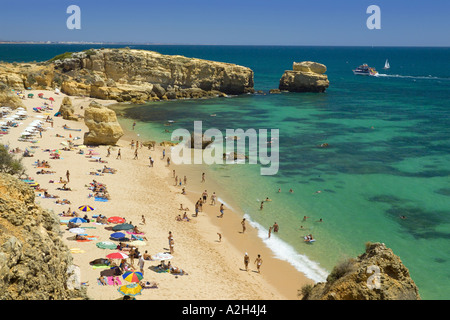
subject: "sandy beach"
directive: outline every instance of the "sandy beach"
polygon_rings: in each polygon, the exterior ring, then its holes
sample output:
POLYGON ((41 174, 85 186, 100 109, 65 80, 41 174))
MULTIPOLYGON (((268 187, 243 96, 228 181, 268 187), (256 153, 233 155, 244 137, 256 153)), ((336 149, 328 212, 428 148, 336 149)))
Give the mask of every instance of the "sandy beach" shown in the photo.
MULTIPOLYGON (((87 215, 91 221, 80 225, 91 240, 82 242, 74 240, 75 233, 69 232, 66 223, 71 217, 60 216, 62 237, 73 254, 74 264, 80 268, 81 281, 87 284, 87 292, 90 298, 98 300, 114 300, 122 297, 116 284, 100 285, 97 280, 104 268, 94 267, 88 263, 96 259, 105 259, 107 255, 119 250, 98 248, 96 242, 110 241, 111 229, 115 224, 98 224, 93 217, 100 214, 107 217, 119 216, 125 218, 127 223, 135 225, 143 233, 137 236, 146 237, 145 244, 137 249, 143 254, 146 250, 152 255, 169 251, 168 238, 170 230, 174 240, 174 251, 170 260, 172 265, 182 269, 187 274, 179 275, 157 271, 160 260, 145 261, 143 281, 157 282, 157 288, 143 289, 136 299, 141 300, 174 300, 179 299, 210 300, 293 300, 298 299, 297 292, 304 285, 313 282, 285 261, 277 259, 257 235, 257 231, 248 224, 244 233, 241 225, 242 217, 226 208, 224 218, 218 218, 220 202, 210 206, 210 196, 213 190, 220 196, 220 186, 206 177, 205 183, 201 181, 201 172, 192 167, 169 165, 162 157, 163 146, 150 150, 146 147, 138 148, 138 159, 134 159, 136 150, 129 143, 140 139, 130 128, 124 128, 126 133, 111 150, 111 155, 107 156, 108 146, 74 148, 68 151, 62 149, 69 139, 76 145, 83 145, 83 135, 87 128, 83 121, 69 121, 53 115, 58 111, 65 94, 41 91, 26 91, 35 97, 22 100, 27 108, 28 117, 17 127, 10 129, 10 134, 0 136, 0 142, 14 148, 34 150, 33 157, 25 157, 22 161, 27 170, 27 174, 50 194, 60 198, 42 198, 43 192, 36 191, 36 200, 41 206, 58 214, 68 210, 77 212, 80 217, 87 215), (25 128, 35 119, 45 120, 49 115, 54 123, 44 122, 42 136, 35 135, 35 143, 17 140, 25 128), (97 201, 88 188, 93 180, 105 185, 110 197, 109 201, 97 201), (204 188, 210 192, 201 212, 194 218, 195 204, 204 188), (37 93, 44 93, 44 98, 53 97, 52 109, 41 113, 33 112, 33 108, 51 102, 37 97, 37 93), (36 174, 41 169, 34 166, 37 160, 49 161, 51 174, 36 174), (173 169, 178 177, 187 177, 188 185, 174 186, 173 169), (189 221, 177 221, 176 217, 185 213, 180 209, 180 204, 188 208, 187 214, 189 221), (63 186, 58 180, 67 180, 66 173, 68 169, 70 173, 70 180, 66 185, 71 191, 57 190, 63 186), (262 258, 261 273, 257 273, 255 260, 259 253, 262 258), (116 173, 91 174, 100 172, 104 166, 115 169, 116 173), (250 257, 249 269, 244 271, 244 255, 246 251, 250 257), (84 205, 92 206, 94 211, 82 212, 77 208, 84 205), (55 148, 59 150, 60 159, 51 159, 50 155, 55 148), (55 200, 70 199, 70 204, 55 204, 55 200), (97 162, 96 158, 88 157, 89 152, 107 162, 97 162), (152 168, 149 164, 149 155, 155 161, 152 168), (64 125, 80 131, 63 129, 64 125), (182 187, 187 191, 186 196, 181 193, 182 187), (120 148, 121 158, 116 159, 120 148), (220 242, 218 232, 223 236, 220 242)), ((94 99, 83 97, 71 97, 76 114, 84 115, 83 109, 94 99)), ((116 101, 95 100, 105 106, 116 101)), ((134 266, 139 272, 138 259, 134 259, 134 266)), ((121 285, 130 283, 119 276, 121 285)), ((165 148, 166 156, 170 156, 170 148, 165 148)))

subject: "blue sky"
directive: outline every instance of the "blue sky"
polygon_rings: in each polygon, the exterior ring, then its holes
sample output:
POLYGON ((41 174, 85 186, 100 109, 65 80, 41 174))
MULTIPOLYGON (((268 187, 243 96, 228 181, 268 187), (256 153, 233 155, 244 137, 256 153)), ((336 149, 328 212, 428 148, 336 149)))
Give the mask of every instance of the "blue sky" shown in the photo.
POLYGON ((290 0, 224 0, 220 1, 214 0, 119 0, 23 0, 19 2, 12 0, 0 0, 0 40, 31 41, 91 41, 178 44, 245 45, 343 45, 386 46, 450 46, 450 0, 322 0, 318 1, 290 0), (369 30, 366 26, 366 20, 370 15, 366 13, 367 6, 374 4, 381 8, 381 30, 369 30), (65 12, 69 5, 78 5, 81 10, 81 30, 70 30, 65 26, 69 15, 65 12))

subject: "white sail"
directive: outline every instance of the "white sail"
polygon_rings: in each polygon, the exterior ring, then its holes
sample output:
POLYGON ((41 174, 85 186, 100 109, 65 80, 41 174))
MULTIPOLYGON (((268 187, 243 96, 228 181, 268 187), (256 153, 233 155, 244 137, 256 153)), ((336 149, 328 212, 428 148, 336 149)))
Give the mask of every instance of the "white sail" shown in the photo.
POLYGON ((390 67, 388 60, 386 60, 385 64, 384 69, 389 69, 390 67))

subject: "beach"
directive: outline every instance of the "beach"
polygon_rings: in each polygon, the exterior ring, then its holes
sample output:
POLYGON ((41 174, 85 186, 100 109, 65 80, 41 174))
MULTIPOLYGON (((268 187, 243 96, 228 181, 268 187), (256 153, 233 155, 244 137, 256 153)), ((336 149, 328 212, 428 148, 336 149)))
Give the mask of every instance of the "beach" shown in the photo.
MULTIPOLYGON (((151 150, 146 147, 137 148, 139 157, 135 160, 135 148, 129 143, 140 139, 131 128, 123 128, 126 133, 111 150, 111 155, 107 156, 108 146, 74 148, 70 151, 62 150, 68 139, 76 145, 83 145, 83 136, 87 129, 83 121, 70 121, 55 116, 65 95, 43 90, 37 91, 29 90, 36 97, 24 99, 28 117, 18 127, 10 129, 10 133, 1 137, 1 143, 10 145, 10 149, 33 147, 33 157, 24 157, 22 161, 28 175, 50 194, 60 198, 42 198, 43 192, 36 191, 36 202, 57 214, 68 210, 77 212, 80 217, 87 215, 90 221, 80 225, 86 232, 89 241, 74 241, 75 234, 69 231, 66 224, 71 217, 60 216, 62 238, 73 253, 73 263, 80 268, 80 281, 86 285, 88 297, 97 300, 114 300, 123 296, 118 292, 119 284, 99 285, 100 272, 106 268, 92 266, 90 262, 96 259, 105 259, 106 255, 119 250, 113 249, 101 249, 95 245, 100 241, 110 241, 111 229, 115 224, 98 224, 93 216, 102 215, 108 217, 119 216, 142 231, 138 236, 145 237, 145 244, 137 249, 143 254, 146 250, 151 255, 169 251, 168 236, 171 231, 174 241, 174 250, 170 263, 184 271, 183 276, 157 270, 160 260, 145 261, 143 281, 156 282, 157 288, 143 289, 137 300, 176 300, 180 299, 207 300, 296 300, 302 286, 313 282, 287 262, 276 258, 271 250, 266 247, 254 228, 247 223, 245 232, 242 232, 242 216, 225 207, 224 216, 218 219, 219 211, 221 196, 220 185, 208 177, 202 182, 201 172, 196 167, 169 165, 163 157, 163 148, 166 157, 170 157, 170 148, 158 146, 151 150), (33 143, 18 140, 24 128, 35 119, 44 120, 42 137, 37 134, 33 143), (93 193, 88 188, 94 180, 106 186, 110 199, 106 201, 88 196, 93 193), (195 217, 195 202, 201 197, 204 190, 208 190, 208 198, 201 212, 195 217), (37 160, 49 161, 51 174, 36 174, 40 169, 34 165, 37 160), (40 113, 33 112, 33 107, 41 106, 45 102, 51 104, 53 109, 40 113), (174 184, 173 169, 179 178, 187 176, 187 184, 180 186, 174 184), (190 209, 186 213, 190 221, 177 221, 176 217, 185 213, 180 209, 180 204, 190 209), (71 191, 59 190, 64 184, 58 183, 60 179, 67 180, 66 171, 70 171, 70 181, 65 184, 71 191), (255 260, 259 253, 262 258, 261 273, 257 272, 255 260), (215 205, 210 205, 210 195, 215 191, 219 198, 215 205), (250 256, 249 270, 244 269, 244 253, 250 256), (58 149, 60 159, 49 159, 53 149, 58 149), (115 173, 100 173, 104 166, 115 169, 115 173), (77 208, 86 205, 95 209, 86 213, 77 208), (53 97, 55 102, 38 98, 37 93, 44 93, 44 98, 53 97), (61 205, 54 201, 68 198, 70 204, 61 205), (48 115, 53 119, 53 124, 44 121, 48 115), (150 155, 154 161, 153 168, 149 164, 150 155), (116 159, 120 148, 121 158, 116 159), (183 187, 186 191, 186 196, 181 193, 183 187), (75 130, 65 130, 64 125, 75 130), (222 235, 220 242, 218 232, 222 235), (98 162, 98 158, 106 162, 98 162)), ((82 107, 86 108, 93 99, 84 97, 71 97, 76 114, 83 115, 82 107)), ((96 100, 106 106, 116 101, 96 100)), ((130 283, 120 276, 119 280, 122 285, 130 283)), ((134 259, 134 266, 139 272, 138 259, 134 259)))

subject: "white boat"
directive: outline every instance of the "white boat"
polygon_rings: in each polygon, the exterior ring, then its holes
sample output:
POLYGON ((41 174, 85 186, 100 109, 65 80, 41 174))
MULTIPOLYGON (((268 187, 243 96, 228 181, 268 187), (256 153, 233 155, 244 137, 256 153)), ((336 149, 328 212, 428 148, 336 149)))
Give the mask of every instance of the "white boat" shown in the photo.
POLYGON ((383 69, 390 69, 390 65, 387 59, 386 58, 385 67, 384 65, 383 69))

